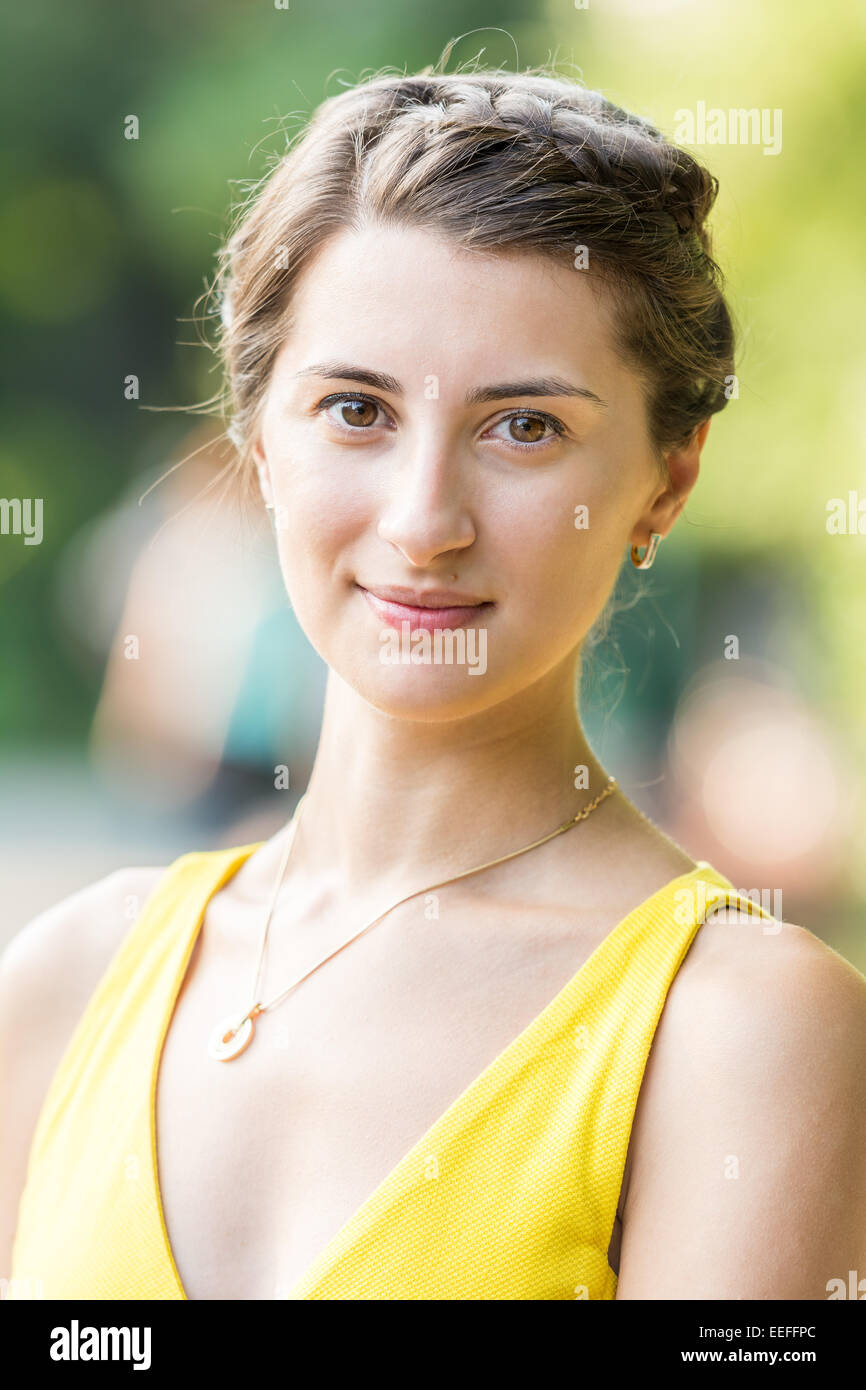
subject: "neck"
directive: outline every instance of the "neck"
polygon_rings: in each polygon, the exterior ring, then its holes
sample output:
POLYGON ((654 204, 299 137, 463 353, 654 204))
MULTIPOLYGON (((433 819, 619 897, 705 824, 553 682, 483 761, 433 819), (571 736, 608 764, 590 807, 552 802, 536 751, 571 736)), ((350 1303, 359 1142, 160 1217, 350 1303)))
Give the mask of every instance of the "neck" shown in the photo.
POLYGON ((575 663, 573 659, 546 674, 535 685, 482 714, 442 721, 397 719, 370 706, 332 671, 329 675, 320 740, 301 815, 297 856, 305 874, 342 898, 430 882, 504 854, 556 829, 604 789, 608 776, 590 750, 575 708, 575 663), (588 769, 588 784, 575 786, 576 768, 588 769))

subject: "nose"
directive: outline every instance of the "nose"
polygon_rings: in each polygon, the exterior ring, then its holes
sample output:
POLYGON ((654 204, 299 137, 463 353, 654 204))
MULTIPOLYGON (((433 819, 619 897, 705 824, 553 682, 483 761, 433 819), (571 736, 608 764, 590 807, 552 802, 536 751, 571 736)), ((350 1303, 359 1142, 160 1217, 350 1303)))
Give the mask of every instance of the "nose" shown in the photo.
POLYGON ((378 524, 378 536, 396 547, 413 566, 426 567, 443 554, 467 548, 475 539, 476 532, 466 500, 466 463, 460 459, 458 446, 452 442, 450 446, 428 440, 420 444, 395 468, 387 500, 378 524))

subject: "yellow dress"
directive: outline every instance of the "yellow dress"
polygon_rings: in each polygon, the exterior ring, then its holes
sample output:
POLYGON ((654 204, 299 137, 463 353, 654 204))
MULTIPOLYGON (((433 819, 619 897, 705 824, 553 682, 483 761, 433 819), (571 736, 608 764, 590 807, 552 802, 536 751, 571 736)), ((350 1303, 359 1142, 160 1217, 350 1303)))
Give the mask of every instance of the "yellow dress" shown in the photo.
MULTIPOLYGON (((460 1095, 371 1194, 286 1294, 289 1299, 508 1300, 614 1299, 618 1280, 607 1259, 635 1108, 653 1035, 670 985, 702 921, 721 902, 772 921, 771 915, 701 860, 696 868, 664 885, 617 924, 562 990, 460 1095)), ((19 1212, 7 1298, 186 1300, 166 1230, 157 1171, 155 1117, 156 1079, 165 1036, 208 901, 258 847, 258 843, 236 848, 184 854, 169 867, 111 961, 75 1030, 47 1092, 35 1130, 19 1212)))

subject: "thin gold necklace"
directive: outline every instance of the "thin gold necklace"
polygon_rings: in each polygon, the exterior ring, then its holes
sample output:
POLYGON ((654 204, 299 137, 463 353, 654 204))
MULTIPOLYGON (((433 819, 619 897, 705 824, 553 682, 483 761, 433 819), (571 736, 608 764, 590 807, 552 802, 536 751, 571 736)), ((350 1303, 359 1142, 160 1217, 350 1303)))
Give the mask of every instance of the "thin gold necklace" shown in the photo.
MULTIPOLYGON (((240 1055, 249 1045, 254 1035, 256 1018, 261 1014, 275 1008, 299 985, 317 970, 403 903, 414 897, 499 864, 537 847, 586 819, 601 802, 617 788, 616 778, 610 777, 604 790, 574 816, 555 830, 526 846, 418 890, 410 892, 389 907, 338 947, 268 1003, 255 1002, 245 1014, 234 1013, 222 1019, 212 1031, 208 1046, 208 1056, 219 1061, 229 1061, 240 1055)), ((252 995, 257 1000, 267 938, 276 900, 297 834, 305 793, 298 802, 290 824, 285 847, 270 900, 264 925, 252 995)))

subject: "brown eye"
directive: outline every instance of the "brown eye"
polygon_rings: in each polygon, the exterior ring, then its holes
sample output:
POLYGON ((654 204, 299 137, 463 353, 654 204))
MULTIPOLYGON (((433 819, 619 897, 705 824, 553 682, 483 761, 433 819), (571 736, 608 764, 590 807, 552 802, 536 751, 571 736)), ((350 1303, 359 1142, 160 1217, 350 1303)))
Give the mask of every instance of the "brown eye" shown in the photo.
POLYGON ((317 403, 316 410, 324 415, 335 429, 353 433, 371 432, 371 426, 391 428, 393 423, 381 403, 370 397, 343 392, 329 395, 317 403))
POLYGON ((377 415, 378 407, 370 401, 362 398, 355 398, 344 402, 340 406, 341 416, 344 422, 351 426, 364 427, 375 423, 377 415))
POLYGON ((523 414, 510 417, 509 422, 509 428, 512 438, 519 442, 526 443, 536 443, 543 438, 547 427, 546 421, 538 415, 523 414))
POLYGON ((514 410, 514 412, 499 419, 485 437, 494 438, 514 449, 537 453, 553 444, 565 435, 565 428, 556 418, 541 411, 514 410))

